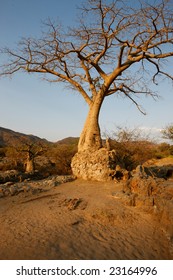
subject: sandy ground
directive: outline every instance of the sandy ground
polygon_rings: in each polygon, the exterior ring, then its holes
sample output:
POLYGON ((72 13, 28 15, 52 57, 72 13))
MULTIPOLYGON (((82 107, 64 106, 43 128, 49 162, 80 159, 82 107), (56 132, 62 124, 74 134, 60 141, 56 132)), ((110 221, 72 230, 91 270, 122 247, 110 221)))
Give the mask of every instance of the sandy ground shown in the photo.
POLYGON ((116 194, 121 188, 121 186, 112 182, 103 183, 99 182, 91 182, 80 180, 76 180, 52 188, 46 187, 43 192, 33 194, 29 193, 20 193, 19 195, 0 199, 0 259, 70 259, 89 260, 100 259, 173 259, 173 252, 171 249, 170 242, 158 223, 151 214, 142 212, 136 207, 126 206, 116 194))

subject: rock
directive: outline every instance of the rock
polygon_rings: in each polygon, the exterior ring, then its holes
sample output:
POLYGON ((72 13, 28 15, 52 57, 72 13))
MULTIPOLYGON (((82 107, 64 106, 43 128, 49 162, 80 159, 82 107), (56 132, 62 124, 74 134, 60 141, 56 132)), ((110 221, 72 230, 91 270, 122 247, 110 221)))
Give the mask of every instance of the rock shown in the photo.
POLYGON ((31 190, 31 186, 29 185, 24 184, 26 185, 22 185, 20 189, 21 189, 21 191, 25 192, 29 192, 31 190))
POLYGON ((59 184, 72 181, 75 179, 74 176, 68 175, 66 176, 52 176, 47 179, 45 179, 38 181, 30 181, 29 183, 27 179, 27 181, 18 183, 8 182, 5 183, 0 185, 0 198, 2 198, 6 196, 12 196, 17 195, 22 192, 26 193, 30 192, 32 194, 36 194, 46 190, 44 189, 47 189, 58 186, 59 184))
POLYGON ((3 184, 3 187, 8 187, 14 184, 14 182, 7 182, 3 184))
MULTIPOLYGON (((173 223, 172 225, 173 217, 173 184, 171 180, 167 180, 172 173, 170 166, 148 166, 146 167, 141 165, 136 168, 137 169, 131 173, 132 177, 123 184, 123 191, 128 195, 129 199, 129 205, 139 207, 144 210, 155 215, 155 217, 159 222, 161 227, 166 230, 169 236, 173 241, 173 223)), ((127 197, 125 202, 128 203, 127 197)))
POLYGON ((156 190, 157 184, 156 180, 155 180, 151 177, 146 178, 146 179, 138 177, 134 177, 130 179, 129 184, 130 189, 131 193, 135 193, 139 194, 143 196, 147 196, 148 197, 154 194, 155 190, 156 190))
POLYGON ((73 158, 71 164, 73 175, 78 178, 82 178, 86 180, 95 180, 100 181, 111 180, 115 178, 116 170, 115 171, 116 166, 118 163, 116 155, 116 153, 114 150, 110 151, 104 148, 102 148, 96 151, 85 151, 77 153, 73 158))
POLYGON ((71 199, 68 204, 68 209, 71 210, 75 210, 82 201, 79 197, 79 199, 77 198, 73 198, 75 199, 71 199))
POLYGON ((3 193, 5 197, 6 196, 9 196, 10 194, 10 190, 8 189, 4 189, 3 193))
POLYGON ((18 194, 18 190, 16 186, 14 185, 12 186, 10 186, 9 191, 11 196, 13 196, 17 194, 18 194))
POLYGON ((84 202, 81 198, 67 198, 69 199, 62 200, 60 203, 60 205, 63 205, 67 207, 67 209, 71 211, 72 210, 77 210, 75 209, 80 208, 80 210, 84 210, 86 208, 87 204, 88 203, 84 202))
POLYGON ((127 193, 126 191, 126 193, 123 191, 120 191, 116 192, 112 194, 116 199, 120 199, 123 203, 124 204, 128 206, 136 206, 136 197, 139 195, 135 194, 127 193))
POLYGON ((155 165, 149 166, 143 166, 143 167, 149 174, 149 175, 157 178, 161 178, 168 179, 173 178, 173 165, 169 164, 168 165, 158 166, 153 166, 155 165))
POLYGON ((134 169, 131 173, 133 177, 141 178, 142 179, 146 179, 150 176, 154 176, 154 175, 150 169, 142 165, 138 165, 135 170, 134 169))
POLYGON ((63 175, 55 175, 57 176, 53 175, 55 176, 51 176, 46 179, 40 181, 42 186, 44 185, 45 186, 54 187, 58 186, 63 183, 70 182, 75 180, 75 177, 71 175, 65 175, 67 176, 63 175))
POLYGON ((130 172, 125 169, 121 167, 119 166, 121 165, 116 165, 115 170, 112 175, 112 178, 117 181, 122 181, 120 180, 127 181, 130 177, 130 172))
POLYGON ((13 170, 9 170, 7 171, 0 171, 0 183, 3 184, 10 181, 11 182, 15 182, 17 181, 17 177, 19 173, 17 172, 19 171, 13 170))

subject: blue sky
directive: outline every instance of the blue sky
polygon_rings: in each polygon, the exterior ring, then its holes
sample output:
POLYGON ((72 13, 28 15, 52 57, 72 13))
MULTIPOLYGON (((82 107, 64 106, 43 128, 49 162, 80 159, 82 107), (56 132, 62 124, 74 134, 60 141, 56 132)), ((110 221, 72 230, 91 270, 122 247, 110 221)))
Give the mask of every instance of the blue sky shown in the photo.
MULTIPOLYGON (((79 136, 81 131, 87 114, 88 108, 81 96, 77 93, 72 92, 60 84, 50 84, 42 80, 36 75, 29 75, 22 73, 18 73, 11 78, 0 78, 0 126, 28 134, 33 134, 51 141, 55 141, 70 136, 79 136)), ((0 48, 6 46, 13 47, 22 37, 39 36, 41 29, 41 21, 49 17, 54 19, 59 18, 63 25, 71 25, 75 24, 76 6, 83 2, 79 0, 51 0, 47 1, 43 0, 0 0, 0 48)), ((117 125, 129 127, 141 127, 144 131, 149 132, 156 133, 168 124, 173 122, 173 89, 171 83, 165 81, 158 87, 158 91, 162 98, 156 102, 150 98, 142 98, 140 102, 147 112, 146 116, 142 115, 130 101, 119 97, 112 96, 108 98, 103 105, 100 116, 101 131, 109 130, 110 132, 117 125)))

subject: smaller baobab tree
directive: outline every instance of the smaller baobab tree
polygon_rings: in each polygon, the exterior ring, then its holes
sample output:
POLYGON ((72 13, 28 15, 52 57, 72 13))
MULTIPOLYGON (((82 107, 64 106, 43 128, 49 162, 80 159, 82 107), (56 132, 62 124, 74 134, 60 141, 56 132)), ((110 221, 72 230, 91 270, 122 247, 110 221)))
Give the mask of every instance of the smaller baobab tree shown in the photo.
MULTIPOLYGON (((140 96, 145 95, 155 98, 157 95, 150 86, 151 84, 158 85, 162 77, 173 80, 169 67, 166 67, 164 62, 173 56, 173 4, 172 0, 146 1, 148 0, 138 1, 132 6, 131 1, 107 0, 87 0, 80 8, 80 15, 77 20, 75 27, 70 27, 65 29, 61 26, 50 20, 46 22, 44 31, 39 39, 31 38, 25 38, 20 42, 16 50, 5 48, 1 51, 7 56, 9 60, 6 64, 2 65, 0 75, 12 75, 19 71, 30 73, 38 73, 42 75, 50 82, 64 83, 69 86, 75 91, 78 91, 88 105, 88 114, 79 140, 78 149, 78 156, 75 156, 72 165, 73 171, 76 176, 82 176, 80 171, 86 173, 86 169, 91 168, 92 164, 87 162, 95 152, 97 153, 102 147, 101 133, 99 123, 99 116, 102 105, 106 99, 113 95, 122 95, 128 99, 143 113, 145 113, 138 101, 140 96), (84 164, 79 163, 80 156, 84 163, 84 164)), ((99 170, 103 169, 100 165, 99 170)))
POLYGON ((25 153, 26 155, 25 168, 25 172, 28 173, 34 173, 35 169, 35 158, 43 154, 45 150, 44 149, 42 145, 37 143, 25 143, 24 147, 20 149, 20 151, 25 153))

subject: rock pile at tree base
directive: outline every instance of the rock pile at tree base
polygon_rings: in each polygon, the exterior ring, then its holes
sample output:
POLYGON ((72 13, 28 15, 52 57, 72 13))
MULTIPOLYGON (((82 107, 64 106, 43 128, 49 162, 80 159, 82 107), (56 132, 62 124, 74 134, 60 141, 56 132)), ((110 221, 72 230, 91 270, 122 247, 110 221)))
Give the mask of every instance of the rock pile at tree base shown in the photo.
POLYGON ((126 177, 127 176, 128 178, 128 172, 121 166, 120 166, 118 161, 117 160, 116 154, 115 150, 108 151, 107 149, 103 148, 100 149, 95 151, 87 151, 79 152, 73 157, 71 166, 72 168, 73 175, 77 177, 77 178, 81 178, 85 180, 89 180, 104 181, 115 179, 122 179, 126 177))

